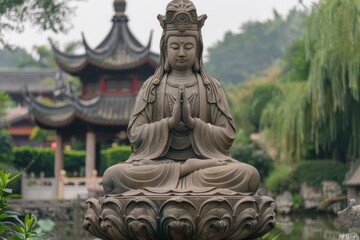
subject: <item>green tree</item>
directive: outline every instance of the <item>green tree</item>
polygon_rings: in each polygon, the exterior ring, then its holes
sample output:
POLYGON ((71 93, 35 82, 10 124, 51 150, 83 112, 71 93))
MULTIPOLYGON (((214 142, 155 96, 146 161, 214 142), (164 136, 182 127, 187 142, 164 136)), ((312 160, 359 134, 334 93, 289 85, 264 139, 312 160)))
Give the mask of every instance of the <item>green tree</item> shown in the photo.
POLYGON ((33 48, 34 52, 34 56, 33 56, 29 54, 20 59, 19 60, 16 67, 19 68, 53 68, 56 66, 55 62, 54 55, 51 49, 45 45, 40 45, 38 46, 34 46, 33 48))
POLYGON ((264 22, 247 22, 241 28, 241 32, 237 34, 229 32, 225 35, 224 40, 209 49, 209 58, 206 66, 210 72, 219 78, 225 81, 240 82, 245 80, 260 71, 262 71, 272 66, 276 60, 282 58, 288 46, 297 38, 303 34, 304 21, 305 13, 294 9, 284 18, 274 11, 274 18, 264 22))
POLYGON ((279 150, 287 156, 299 159, 304 157, 308 152, 309 147, 313 146, 315 157, 321 158, 328 157, 344 162, 358 158, 360 154, 360 127, 358 123, 360 118, 359 97, 360 65, 360 16, 359 12, 360 2, 356 0, 323 0, 314 6, 306 23, 305 39, 307 58, 310 62, 310 70, 307 82, 295 84, 290 84, 282 101, 272 105, 273 109, 266 112, 272 113, 272 121, 267 121, 267 125, 274 134, 275 139, 279 143, 279 150))
POLYGON ((24 29, 26 21, 27 22, 43 31, 50 30, 54 32, 60 32, 65 31, 68 29, 70 22, 69 23, 70 18, 74 13, 74 8, 71 3, 80 0, 62 0, 58 1, 54 0, 13 0, 9 1, 0 1, 0 14, 1 18, 0 23, 0 43, 6 46, 6 40, 4 40, 5 34, 10 31, 22 32, 24 29))
POLYGON ((0 91, 0 117, 4 116, 4 115, 6 112, 7 108, 11 106, 12 104, 11 98, 10 97, 7 93, 3 92, 0 91))

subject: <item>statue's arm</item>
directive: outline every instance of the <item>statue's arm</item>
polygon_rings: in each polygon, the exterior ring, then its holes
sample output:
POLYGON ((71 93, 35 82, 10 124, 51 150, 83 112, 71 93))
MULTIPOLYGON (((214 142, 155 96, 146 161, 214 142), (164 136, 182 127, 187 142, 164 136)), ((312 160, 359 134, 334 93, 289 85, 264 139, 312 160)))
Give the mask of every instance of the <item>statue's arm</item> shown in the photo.
POLYGON ((229 151, 235 137, 236 133, 235 127, 232 119, 230 115, 229 107, 225 98, 225 95, 222 96, 223 101, 221 102, 209 104, 208 105, 209 122, 206 122, 199 118, 195 118, 192 138, 195 146, 195 150, 198 154, 207 158, 224 158, 225 156, 229 156, 229 151))
POLYGON ((130 160, 134 160, 153 159, 161 156, 165 154, 167 149, 169 133, 169 118, 165 118, 158 121, 152 121, 151 110, 151 106, 148 106, 141 112, 136 116, 131 126, 128 130, 129 139, 133 150, 133 154, 130 160))

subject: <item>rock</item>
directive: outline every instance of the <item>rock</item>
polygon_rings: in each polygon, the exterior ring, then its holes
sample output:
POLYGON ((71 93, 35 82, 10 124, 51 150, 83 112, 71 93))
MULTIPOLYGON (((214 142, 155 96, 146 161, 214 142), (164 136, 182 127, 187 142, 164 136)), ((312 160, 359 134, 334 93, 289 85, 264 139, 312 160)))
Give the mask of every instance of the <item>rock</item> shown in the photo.
POLYGON ((340 196, 342 194, 342 190, 340 185, 336 182, 332 181, 323 181, 322 184, 322 193, 324 197, 324 198, 340 196))
POLYGON ((307 209, 311 209, 315 208, 318 209, 323 199, 323 195, 322 192, 318 191, 313 187, 309 186, 305 183, 303 183, 301 184, 300 195, 304 202, 304 208, 307 209))
POLYGON ((287 214, 291 211, 292 205, 293 207, 292 195, 289 191, 285 191, 283 194, 276 196, 276 207, 278 212, 282 214, 287 214))

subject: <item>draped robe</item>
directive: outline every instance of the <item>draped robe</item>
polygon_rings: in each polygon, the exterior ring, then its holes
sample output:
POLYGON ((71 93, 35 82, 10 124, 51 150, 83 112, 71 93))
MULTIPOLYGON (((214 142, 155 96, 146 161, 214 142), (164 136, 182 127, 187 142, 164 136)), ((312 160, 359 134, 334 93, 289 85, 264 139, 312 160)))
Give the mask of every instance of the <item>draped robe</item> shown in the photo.
POLYGON ((225 95, 219 83, 214 79, 210 79, 210 83, 205 85, 200 75, 196 75, 198 92, 197 109, 194 118, 195 122, 193 129, 187 131, 187 135, 193 154, 190 158, 198 161, 217 160, 224 162, 221 166, 210 167, 203 169, 195 170, 186 176, 180 177, 180 167, 189 157, 180 150, 178 156, 171 155, 169 150, 176 137, 169 127, 169 117, 164 110, 168 107, 165 102, 167 83, 166 85, 167 74, 157 85, 152 78, 146 81, 139 92, 131 119, 129 123, 128 132, 130 142, 134 152, 125 163, 115 165, 106 170, 104 174, 103 182, 106 193, 120 193, 124 195, 155 194, 204 194, 209 195, 218 193, 231 195, 238 194, 250 194, 256 192, 259 182, 259 173, 254 167, 231 158, 229 151, 236 133, 234 124, 225 95))

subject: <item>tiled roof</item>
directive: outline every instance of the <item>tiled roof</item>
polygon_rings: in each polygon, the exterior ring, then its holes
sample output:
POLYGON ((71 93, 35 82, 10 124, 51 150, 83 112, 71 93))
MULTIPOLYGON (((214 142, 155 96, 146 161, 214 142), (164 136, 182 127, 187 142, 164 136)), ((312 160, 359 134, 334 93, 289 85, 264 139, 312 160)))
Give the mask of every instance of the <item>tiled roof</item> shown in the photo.
POLYGON ((111 30, 103 41, 94 49, 90 48, 83 35, 83 46, 85 50, 85 54, 79 55, 70 55, 62 52, 53 45, 53 51, 59 67, 70 74, 79 75, 86 69, 90 68, 108 70, 126 70, 133 69, 142 65, 147 64, 154 68, 158 65, 159 55, 150 51, 150 49, 152 34, 150 35, 150 39, 147 46, 143 46, 133 35, 128 26, 128 17, 124 14, 126 3, 122 2, 121 10, 115 7, 118 10, 112 20, 113 24, 111 30))
POLYGON ((61 106, 48 106, 40 103, 33 99, 29 103, 30 111, 36 121, 43 126, 56 129, 70 125, 76 120, 96 125, 107 126, 127 126, 133 107, 135 103, 136 95, 130 95, 128 96, 99 96, 95 98, 87 100, 83 99, 77 99, 61 106))
POLYGON ((26 85, 31 93, 46 93, 54 91, 55 89, 63 84, 63 80, 68 76, 60 70, 56 69, 28 70, 30 69, 17 69, 15 70, 0 70, 0 90, 9 93, 17 93, 21 92, 22 87, 26 85))
POLYGON ((12 124, 16 123, 16 122, 21 120, 29 116, 29 112, 28 107, 14 107, 16 108, 12 108, 8 109, 5 115, 6 116, 0 117, 0 128, 7 127, 12 124))

